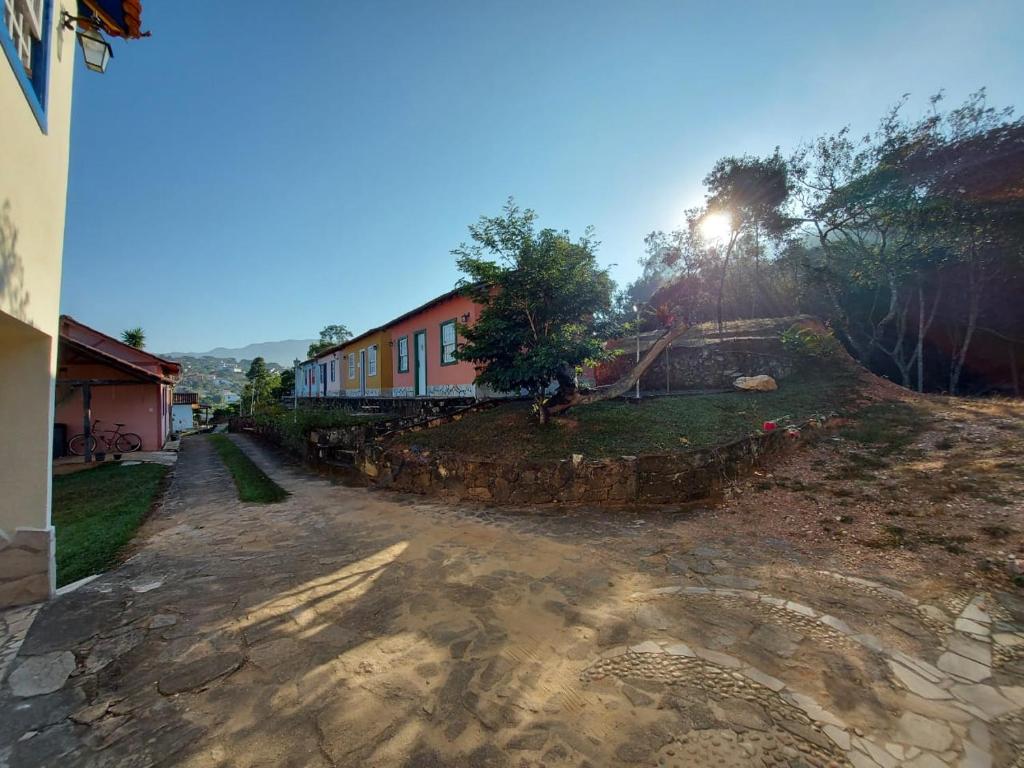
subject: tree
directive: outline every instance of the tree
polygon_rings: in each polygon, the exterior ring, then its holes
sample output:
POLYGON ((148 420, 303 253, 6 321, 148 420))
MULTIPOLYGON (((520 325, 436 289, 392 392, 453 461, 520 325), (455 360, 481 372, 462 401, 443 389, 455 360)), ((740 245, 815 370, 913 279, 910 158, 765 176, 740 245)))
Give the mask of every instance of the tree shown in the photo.
POLYGON ((342 343, 352 337, 351 333, 345 325, 336 324, 325 326, 320 332, 320 337, 319 341, 314 342, 308 347, 307 357, 311 358, 315 357, 325 350, 342 343))
POLYGON ((468 229, 473 242, 452 251, 465 277, 459 282, 465 293, 484 306, 476 324, 458 328, 464 340, 454 357, 477 365, 476 382, 503 392, 527 391, 534 399, 540 424, 547 423, 546 391, 554 379, 569 386, 578 367, 607 358, 602 330, 609 316, 614 285, 606 270, 598 267, 595 255, 596 245, 591 230, 575 241, 568 232, 535 228, 536 214, 530 209, 519 209, 510 198, 499 217, 483 217, 468 229))
POLYGON ((279 386, 280 378, 279 374, 270 372, 263 357, 256 357, 252 361, 246 375, 248 382, 243 391, 243 402, 247 397, 249 401, 249 412, 253 414, 260 404, 269 404, 272 400, 272 393, 275 387, 279 386))
POLYGON ((294 393, 295 379, 295 371, 292 367, 284 370, 280 373, 277 386, 273 389, 272 396, 277 399, 284 397, 290 396, 294 393))
POLYGON ((706 210, 702 217, 691 220, 691 226, 699 227, 706 240, 719 240, 712 246, 722 250, 719 281, 716 298, 716 319, 720 331, 723 323, 722 305, 729 263, 738 244, 744 241, 753 254, 755 265, 759 265, 760 240, 764 236, 780 237, 791 225, 783 209, 789 199, 790 189, 787 164, 777 148, 773 155, 764 159, 747 155, 739 157, 727 157, 718 161, 704 180, 707 191, 706 210))
POLYGON ((143 349, 145 344, 145 332, 140 326, 135 328, 127 329, 122 332, 121 337, 122 342, 137 349, 143 349))

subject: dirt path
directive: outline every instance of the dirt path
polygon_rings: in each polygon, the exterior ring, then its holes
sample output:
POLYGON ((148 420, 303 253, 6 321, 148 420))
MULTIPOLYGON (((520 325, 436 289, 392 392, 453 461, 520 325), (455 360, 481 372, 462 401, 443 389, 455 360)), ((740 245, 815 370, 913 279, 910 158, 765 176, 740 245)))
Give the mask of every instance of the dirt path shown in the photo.
POLYGON ((45 606, 37 616, 0 693, 0 766, 517 766, 704 765, 1020 766, 1024 633, 1013 602, 984 592, 948 593, 946 601, 921 600, 921 585, 830 569, 780 537, 763 537, 756 547, 724 526, 708 531, 708 514, 553 512, 538 514, 444 506, 335 485, 284 464, 257 444, 235 439, 291 496, 284 503, 262 507, 239 503, 229 478, 204 438, 186 439, 167 501, 143 531, 136 554, 119 569, 45 606))

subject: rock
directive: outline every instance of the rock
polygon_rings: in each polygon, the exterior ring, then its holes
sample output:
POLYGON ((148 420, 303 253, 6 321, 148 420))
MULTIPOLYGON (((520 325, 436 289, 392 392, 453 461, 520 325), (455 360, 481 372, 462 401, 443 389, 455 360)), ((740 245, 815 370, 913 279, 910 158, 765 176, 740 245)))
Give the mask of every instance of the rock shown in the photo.
POLYGON ((948 651, 940 656, 937 662, 938 668, 960 678, 975 682, 980 682, 991 676, 991 670, 988 666, 948 651))
POLYGON ((940 721, 927 718, 912 712, 905 712, 900 718, 898 729, 898 741, 920 747, 935 752, 941 752, 950 748, 953 743, 953 734, 948 725, 940 721))
POLYGON ((778 387, 775 379, 770 376, 764 375, 758 375, 751 377, 740 377, 734 380, 733 386, 738 389, 748 391, 775 391, 778 387))
POLYGON ((525 750, 532 751, 542 749, 547 740, 548 734, 543 731, 535 731, 528 733, 519 735, 508 742, 506 749, 515 750, 525 750))
POLYGON ((24 698, 51 693, 62 688, 68 678, 75 668, 76 664, 74 655, 68 651, 60 651, 37 656, 27 657, 18 667, 11 672, 8 682, 14 695, 24 698))
POLYGON ((622 685, 622 692, 634 707, 644 707, 649 706, 653 703, 653 699, 642 692, 629 685, 622 685))
POLYGON ((948 699, 952 696, 946 691, 940 688, 917 673, 898 663, 889 660, 888 663, 897 679, 911 692, 926 699, 935 700, 948 699))
POLYGON ((173 667, 170 672, 158 681, 158 691, 165 695, 171 695, 203 687, 217 678, 230 674, 239 668, 245 659, 239 652, 226 652, 203 657, 193 662, 173 667))

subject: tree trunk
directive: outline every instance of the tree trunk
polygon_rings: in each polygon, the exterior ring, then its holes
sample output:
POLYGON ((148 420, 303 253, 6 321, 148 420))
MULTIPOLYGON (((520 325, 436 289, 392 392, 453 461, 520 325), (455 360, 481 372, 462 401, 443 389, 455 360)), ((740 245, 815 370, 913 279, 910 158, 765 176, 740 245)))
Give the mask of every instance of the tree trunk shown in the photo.
POLYGON ((723 325, 722 306, 725 282, 728 264, 733 249, 737 238, 737 233, 734 232, 730 237, 722 265, 722 271, 718 287, 716 311, 718 331, 721 332, 723 325))
POLYGON ((614 384, 600 391, 591 392, 584 395, 575 390, 569 391, 562 385, 556 395, 546 402, 546 408, 550 415, 561 413, 575 406, 588 404, 618 397, 626 393, 654 363, 666 348, 676 339, 683 335, 691 326, 681 322, 668 329, 651 347, 629 373, 614 384))
POLYGON ((923 349, 924 327, 924 300, 923 287, 919 282, 918 287, 918 331, 916 344, 917 390, 919 393, 923 392, 923 349))
POLYGON ((962 344, 952 360, 949 391, 951 395, 957 395, 963 367, 977 324, 977 320, 980 313, 980 301, 983 290, 984 274, 984 265, 979 265, 977 271, 972 267, 968 272, 969 305, 967 325, 962 344))

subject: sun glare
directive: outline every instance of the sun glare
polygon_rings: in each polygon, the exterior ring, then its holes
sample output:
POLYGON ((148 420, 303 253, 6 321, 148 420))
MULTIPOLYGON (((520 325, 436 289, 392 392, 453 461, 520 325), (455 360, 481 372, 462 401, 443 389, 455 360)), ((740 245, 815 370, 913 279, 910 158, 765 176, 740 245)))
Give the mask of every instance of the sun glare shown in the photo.
POLYGON ((730 234, 732 225, 730 214, 721 211, 709 213, 702 218, 700 225, 700 232, 704 239, 713 242, 727 240, 730 234))

